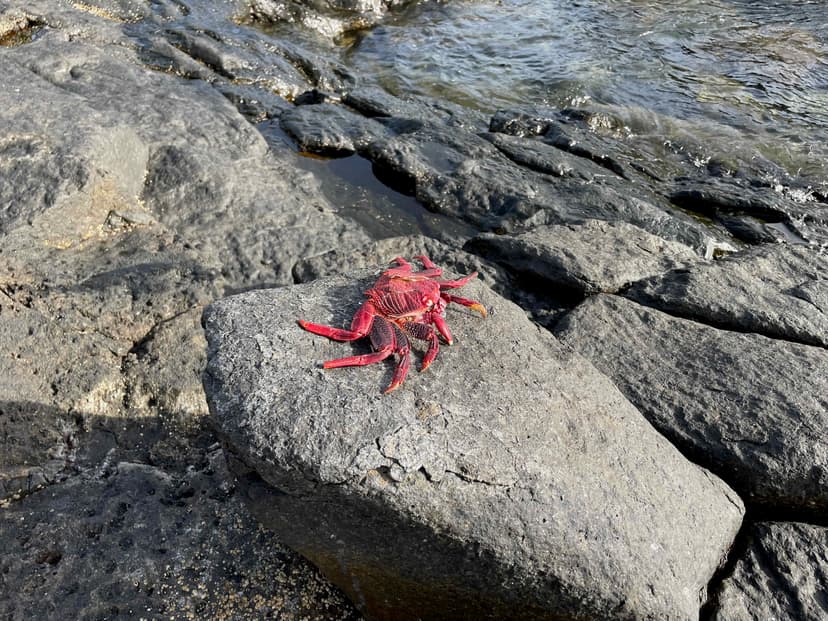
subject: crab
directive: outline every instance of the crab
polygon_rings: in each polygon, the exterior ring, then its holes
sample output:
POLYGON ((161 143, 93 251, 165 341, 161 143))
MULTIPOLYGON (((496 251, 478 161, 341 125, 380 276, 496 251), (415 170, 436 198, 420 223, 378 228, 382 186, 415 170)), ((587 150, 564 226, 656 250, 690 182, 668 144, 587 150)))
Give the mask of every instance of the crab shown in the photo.
POLYGON ((375 284, 364 293, 368 298, 355 313, 349 329, 336 328, 299 320, 299 325, 307 331, 338 341, 352 341, 369 336, 374 352, 367 354, 357 355, 326 361, 322 366, 327 369, 351 366, 363 366, 379 362, 397 353, 399 360, 385 394, 395 390, 403 383, 410 366, 410 338, 427 341, 428 345, 419 370, 424 372, 435 359, 439 350, 439 334, 448 345, 453 344, 453 338, 444 317, 447 305, 452 302, 470 308, 486 318, 486 308, 478 302, 451 294, 445 291, 461 287, 477 276, 477 271, 456 280, 441 280, 442 272, 426 255, 415 256, 423 265, 422 271, 414 271, 412 265, 400 256, 393 260, 396 266, 383 272, 375 284))

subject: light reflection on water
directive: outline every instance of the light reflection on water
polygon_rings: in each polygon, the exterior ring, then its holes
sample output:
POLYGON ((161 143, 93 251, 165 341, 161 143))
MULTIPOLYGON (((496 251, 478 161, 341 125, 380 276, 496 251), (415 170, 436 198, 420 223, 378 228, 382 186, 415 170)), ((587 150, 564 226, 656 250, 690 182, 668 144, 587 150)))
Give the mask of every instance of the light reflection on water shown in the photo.
POLYGON ((764 157, 781 165, 791 174, 802 174, 822 183, 828 176, 828 15, 825 2, 757 2, 713 0, 677 3, 624 0, 557 2, 545 0, 452 0, 446 3, 427 3, 414 6, 394 20, 367 32, 344 52, 344 61, 362 74, 371 76, 393 93, 437 96, 492 113, 497 108, 528 104, 553 107, 578 107, 603 110, 629 121, 632 133, 652 133, 655 140, 677 140, 685 133, 707 145, 710 154, 738 150, 740 158, 764 157))

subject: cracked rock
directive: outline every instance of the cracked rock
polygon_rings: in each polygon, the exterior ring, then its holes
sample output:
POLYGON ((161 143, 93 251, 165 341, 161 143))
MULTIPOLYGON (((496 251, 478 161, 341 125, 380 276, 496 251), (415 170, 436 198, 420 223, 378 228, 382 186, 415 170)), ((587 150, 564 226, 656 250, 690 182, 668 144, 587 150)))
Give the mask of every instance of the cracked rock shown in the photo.
POLYGON ((631 288, 627 295, 637 301, 668 312, 734 330, 756 332, 772 337, 828 347, 828 250, 804 245, 777 244, 748 250, 711 263, 699 263, 687 269, 679 269, 647 279, 631 288))
POLYGON ((589 299, 562 320, 556 329, 556 335, 607 374, 653 425, 696 462, 718 474, 750 502, 778 509, 806 511, 824 515, 828 507, 828 353, 824 349, 768 338, 757 334, 729 332, 668 315, 619 297, 599 295, 589 299))
POLYGON ((484 233, 469 242, 465 248, 526 275, 585 294, 601 292, 615 292, 638 280, 697 260, 698 256, 688 247, 680 243, 667 241, 628 223, 587 220, 582 223, 564 225, 542 226, 517 235, 500 235, 484 233))
POLYGON ((425 374, 413 369, 400 390, 383 396, 392 372, 391 363, 323 371, 317 362, 367 351, 365 343, 337 343, 300 329, 297 318, 338 326, 346 326, 379 271, 352 278, 327 277, 304 285, 250 292, 221 300, 206 308, 203 320, 208 340, 208 365, 204 381, 210 409, 241 487, 258 517, 289 545, 320 567, 369 617, 383 619, 696 618, 709 581, 732 542, 744 512, 740 499, 719 479, 690 462, 654 430, 603 374, 530 322, 522 311, 475 279, 458 293, 480 301, 491 311, 487 320, 453 305, 446 316, 457 341, 444 347, 425 374))

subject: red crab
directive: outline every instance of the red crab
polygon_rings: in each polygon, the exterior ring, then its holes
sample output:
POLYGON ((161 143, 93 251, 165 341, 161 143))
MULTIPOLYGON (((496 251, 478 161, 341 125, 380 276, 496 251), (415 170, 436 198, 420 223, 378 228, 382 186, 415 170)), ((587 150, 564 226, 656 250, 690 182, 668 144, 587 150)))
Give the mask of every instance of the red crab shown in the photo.
POLYGON ((323 362, 325 369, 349 366, 362 366, 378 362, 395 353, 400 357, 387 393, 399 387, 405 378, 410 366, 410 347, 409 337, 430 342, 419 371, 427 369, 438 353, 439 347, 438 331, 449 346, 454 341, 444 318, 446 306, 452 301, 479 312, 484 318, 487 314, 483 305, 475 301, 453 295, 443 291, 461 287, 476 276, 475 272, 457 280, 441 280, 442 269, 433 264, 427 256, 417 256, 424 267, 423 271, 414 272, 411 265, 403 258, 396 258, 397 267, 386 270, 365 294, 368 298, 353 316, 350 330, 330 327, 299 320, 299 325, 306 330, 339 341, 351 341, 368 336, 374 349, 373 353, 340 358, 323 362))

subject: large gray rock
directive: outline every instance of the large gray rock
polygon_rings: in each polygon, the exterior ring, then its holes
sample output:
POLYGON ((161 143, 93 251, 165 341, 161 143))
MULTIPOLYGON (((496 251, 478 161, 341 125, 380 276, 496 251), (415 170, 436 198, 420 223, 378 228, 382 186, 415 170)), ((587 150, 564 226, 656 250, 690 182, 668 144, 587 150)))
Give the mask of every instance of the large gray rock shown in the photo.
POLYGON ((358 615, 341 594, 330 586, 307 562, 299 559, 256 523, 238 499, 230 494, 229 478, 220 452, 209 454, 209 461, 183 475, 170 473, 151 466, 127 462, 112 463, 98 473, 80 477, 32 495, 0 511, 0 617, 14 621, 30 619, 86 619, 189 618, 276 619, 315 618, 358 619, 358 615))
POLYGON ((730 329, 760 333, 768 336, 828 347, 828 251, 803 245, 778 244, 762 246, 710 263, 699 263, 687 269, 680 269, 648 279, 632 287, 626 295, 640 302, 668 312, 730 329))
POLYGON ((562 320, 555 330, 559 338, 589 359, 612 380, 657 428, 691 458, 721 476, 747 500, 776 508, 797 509, 824 515, 828 507, 828 352, 822 349, 751 334, 724 331, 647 308, 620 297, 601 295, 589 299, 562 320))
POLYGON ((742 501, 717 478, 687 461, 651 427, 604 376, 527 320, 522 311, 474 280, 458 293, 481 301, 491 312, 487 320, 461 309, 447 312, 456 343, 443 349, 425 374, 414 371, 396 393, 382 395, 392 371, 389 364, 334 370, 318 369, 317 362, 366 350, 304 332, 295 322, 299 318, 336 326, 348 324, 373 276, 321 279, 306 285, 245 293, 222 300, 205 309, 204 321, 209 345, 205 387, 213 416, 237 472, 255 471, 265 482, 249 484, 248 496, 259 517, 289 545, 311 560, 373 618, 696 618, 707 583, 730 545, 742 517, 742 501))
POLYGON ((750 526, 747 547, 738 559, 731 575, 727 577, 714 597, 711 618, 723 621, 763 621, 769 619, 795 619, 803 621, 818 621, 828 617, 828 572, 828 528, 804 523, 778 522, 764 522, 750 526))
POLYGON ((541 227, 516 235, 483 234, 470 241, 465 248, 522 273, 584 294, 616 292, 634 282, 697 260, 699 256, 685 245, 665 240, 628 223, 587 220, 582 223, 541 227))

